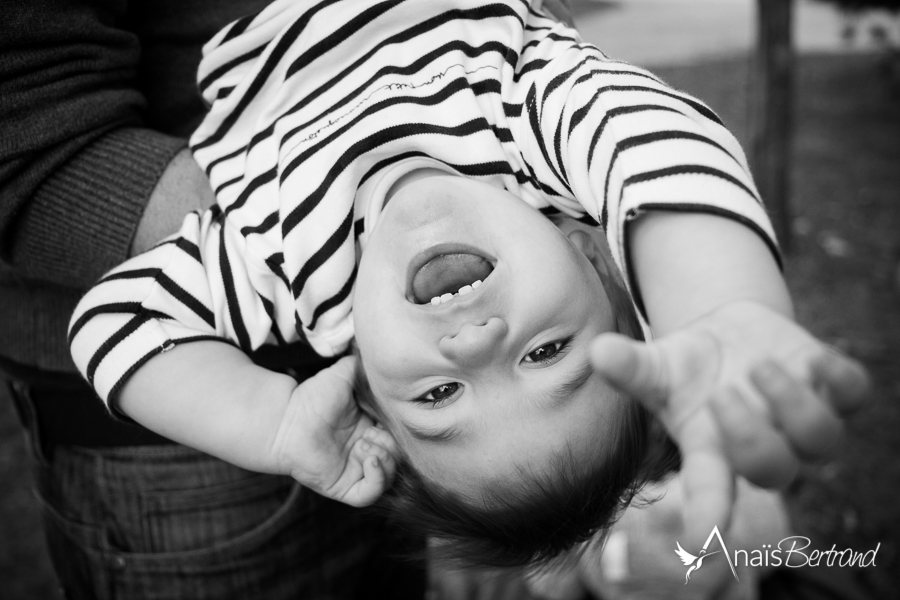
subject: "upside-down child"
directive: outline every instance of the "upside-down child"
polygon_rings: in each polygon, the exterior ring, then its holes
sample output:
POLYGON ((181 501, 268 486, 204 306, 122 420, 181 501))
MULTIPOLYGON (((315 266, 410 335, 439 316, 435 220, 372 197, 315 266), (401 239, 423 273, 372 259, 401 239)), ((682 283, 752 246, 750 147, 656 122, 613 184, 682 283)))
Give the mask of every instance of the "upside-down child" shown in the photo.
POLYGON ((199 82, 211 111, 191 140, 196 159, 208 172, 218 204, 204 214, 189 214, 178 234, 114 270, 86 295, 72 320, 70 339, 76 363, 114 413, 251 470, 291 475, 317 492, 353 505, 369 505, 384 492, 399 462, 391 502, 413 526, 446 540, 474 563, 519 564, 552 558, 609 525, 641 485, 676 467, 677 452, 649 415, 654 411, 680 448, 691 521, 699 527, 728 513, 732 470, 772 485, 790 477, 797 455, 821 455, 840 425, 827 399, 840 408, 856 404, 864 383, 856 368, 794 325, 770 226, 739 146, 710 109, 640 69, 612 60, 578 39, 577 33, 520 0, 280 1, 224 30, 207 45, 199 82), (355 338, 356 353, 304 382, 255 366, 246 355, 265 344, 307 343, 323 357, 346 354, 355 338), (644 318, 660 340, 644 345, 615 334, 642 339, 644 318))

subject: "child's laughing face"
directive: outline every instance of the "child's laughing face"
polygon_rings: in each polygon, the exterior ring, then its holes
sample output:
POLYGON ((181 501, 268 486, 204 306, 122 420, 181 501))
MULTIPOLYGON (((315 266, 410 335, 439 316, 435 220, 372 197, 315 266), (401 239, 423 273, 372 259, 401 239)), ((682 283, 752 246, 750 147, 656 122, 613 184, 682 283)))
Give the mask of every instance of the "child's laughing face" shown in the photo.
POLYGON ((567 235, 541 214, 508 192, 476 180, 437 174, 401 186, 381 213, 360 261, 354 300, 354 318, 357 341, 369 383, 390 428, 416 468, 427 477, 474 497, 483 483, 499 477, 512 477, 519 467, 542 469, 552 454, 567 449, 584 457, 608 447, 623 402, 589 366, 588 345, 596 335, 616 328, 608 297, 594 267, 599 255, 584 250, 585 234, 567 235))

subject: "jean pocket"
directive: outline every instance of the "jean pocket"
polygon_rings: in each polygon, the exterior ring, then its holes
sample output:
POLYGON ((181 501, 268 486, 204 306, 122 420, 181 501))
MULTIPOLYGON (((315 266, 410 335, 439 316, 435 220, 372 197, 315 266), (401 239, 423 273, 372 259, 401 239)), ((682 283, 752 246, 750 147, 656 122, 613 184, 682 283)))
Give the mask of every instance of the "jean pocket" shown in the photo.
POLYGON ((36 490, 34 494, 40 508, 45 527, 54 529, 62 534, 72 542, 80 547, 99 552, 103 550, 105 536, 102 527, 97 525, 80 521, 65 515, 50 502, 41 492, 36 490))
POLYGON ((282 493, 282 488, 263 483, 264 477, 237 492, 233 485, 216 487, 229 489, 230 502, 195 492, 179 497, 170 493, 156 495, 151 504, 162 510, 172 510, 153 525, 160 536, 170 536, 165 542, 166 551, 124 552, 111 546, 106 558, 111 567, 109 575, 116 600, 216 600, 246 598, 262 598, 273 600, 314 597, 306 594, 322 585, 320 558, 304 533, 309 492, 296 483, 290 484, 288 494, 274 510, 267 510, 282 493), (216 535, 197 535, 198 523, 209 523, 216 518, 231 520, 236 516, 237 520, 227 528, 213 526, 216 535), (191 535, 177 530, 181 527, 195 531, 191 535), (254 524, 253 514, 265 517, 254 524), (247 509, 247 504, 257 504, 256 508, 247 509), (270 496, 263 492, 267 489, 275 492, 270 496), (263 502, 253 502, 260 494, 263 502))
POLYGON ((275 515, 284 505, 294 484, 290 478, 267 475, 253 475, 243 479, 201 488, 142 492, 140 500, 144 535, 143 546, 151 553, 179 553, 214 548, 251 533, 275 515))

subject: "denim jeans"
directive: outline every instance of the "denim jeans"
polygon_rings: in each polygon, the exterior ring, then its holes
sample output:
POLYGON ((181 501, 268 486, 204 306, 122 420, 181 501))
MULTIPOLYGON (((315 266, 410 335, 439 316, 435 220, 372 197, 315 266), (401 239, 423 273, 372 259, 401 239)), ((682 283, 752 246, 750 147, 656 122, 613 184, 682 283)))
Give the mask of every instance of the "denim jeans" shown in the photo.
MULTIPOLYGON (((424 556, 424 540, 393 533, 377 515, 323 498, 288 478, 250 472, 186 447, 173 444, 95 448, 62 445, 53 447, 51 456, 33 439, 31 444, 37 467, 36 485, 53 565, 68 599, 277 599, 424 598, 426 583, 425 567, 399 558, 400 554, 424 556)), ((17 384, 14 388, 18 403, 27 406, 28 388, 17 384)))

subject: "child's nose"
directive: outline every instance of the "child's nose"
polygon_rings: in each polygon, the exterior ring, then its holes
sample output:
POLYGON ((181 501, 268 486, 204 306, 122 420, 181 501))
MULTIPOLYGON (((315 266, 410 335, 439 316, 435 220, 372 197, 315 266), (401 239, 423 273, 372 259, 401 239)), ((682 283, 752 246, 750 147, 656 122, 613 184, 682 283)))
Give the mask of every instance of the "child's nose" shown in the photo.
POLYGON ((443 356, 465 368, 478 366, 491 360, 498 353, 500 344, 508 333, 508 327, 504 320, 497 317, 492 317, 483 324, 464 324, 455 336, 446 336, 439 341, 439 349, 443 356))

